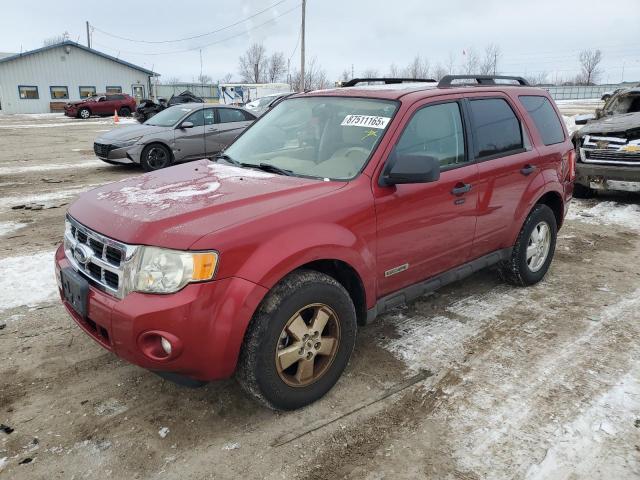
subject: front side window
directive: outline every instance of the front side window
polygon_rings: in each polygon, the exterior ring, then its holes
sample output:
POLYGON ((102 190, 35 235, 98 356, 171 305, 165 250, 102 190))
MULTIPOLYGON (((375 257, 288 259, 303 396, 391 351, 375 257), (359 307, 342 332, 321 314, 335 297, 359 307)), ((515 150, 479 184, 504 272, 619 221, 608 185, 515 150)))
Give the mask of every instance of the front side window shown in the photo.
POLYGON ((295 98, 282 101, 270 113, 254 124, 224 152, 235 161, 250 165, 270 164, 289 171, 294 175, 345 180, 353 178, 361 171, 385 133, 397 109, 397 102, 388 100, 340 97, 319 96, 295 98))
POLYGON ((68 99, 69 97, 68 92, 68 88, 65 86, 51 86, 50 89, 50 93, 51 99, 56 100, 68 99))
POLYGON ((80 86, 79 89, 79 94, 80 98, 88 98, 96 95, 96 87, 94 86, 80 86))
POLYGON ((491 98, 489 99, 478 99, 469 101, 471 114, 475 130, 475 157, 481 159, 509 155, 523 149, 523 138, 520 123, 509 104, 503 99, 491 98))
POLYGON ((19 86, 19 95, 20 99, 39 99, 38 87, 36 86, 19 86))
POLYGON ((118 94, 122 93, 122 87, 120 86, 107 86, 106 89, 106 93, 107 95, 112 94, 118 94))
POLYGON ((417 111, 410 120, 396 145, 396 152, 402 154, 419 155, 436 158, 440 164, 441 169, 451 168, 466 163, 465 144, 464 132, 460 107, 456 101, 423 107, 417 111))
POLYGON ((204 116, 203 109, 200 109, 188 116, 184 121, 185 122, 192 122, 194 127, 199 127, 204 126, 204 116))
POLYGON ((532 118, 536 127, 540 134, 545 145, 550 145, 564 142, 565 137, 563 129, 559 119, 553 107, 547 98, 543 96, 519 96, 520 100, 532 118))

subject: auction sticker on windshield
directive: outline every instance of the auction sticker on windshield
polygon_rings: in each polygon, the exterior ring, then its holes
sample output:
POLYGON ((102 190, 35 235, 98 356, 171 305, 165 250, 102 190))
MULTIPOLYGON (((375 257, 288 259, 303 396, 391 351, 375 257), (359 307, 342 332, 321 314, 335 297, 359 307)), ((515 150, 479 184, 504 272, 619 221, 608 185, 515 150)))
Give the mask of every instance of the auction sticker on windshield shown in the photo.
POLYGON ((355 126, 381 129, 385 129, 390 119, 389 117, 372 116, 362 115, 353 115, 347 115, 342 122, 340 126, 355 126))

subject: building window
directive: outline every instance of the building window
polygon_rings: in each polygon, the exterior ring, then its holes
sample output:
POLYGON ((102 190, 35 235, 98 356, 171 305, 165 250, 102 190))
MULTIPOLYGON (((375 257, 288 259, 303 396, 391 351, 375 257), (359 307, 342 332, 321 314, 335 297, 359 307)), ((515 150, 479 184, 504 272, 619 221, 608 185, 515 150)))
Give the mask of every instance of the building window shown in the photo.
POLYGON ((19 90, 19 95, 20 99, 39 99, 38 87, 36 86, 18 86, 19 90))
POLYGON ((97 95, 96 94, 96 87, 94 86, 80 86, 79 88, 79 92, 80 98, 86 98, 97 95))
POLYGON ((107 95, 112 94, 118 94, 122 93, 122 87, 120 86, 106 86, 106 93, 107 95))
POLYGON ((67 99, 69 98, 68 91, 68 87, 64 86, 50 86, 50 93, 51 99, 56 100, 67 99))
POLYGON ((142 85, 132 85, 132 94, 134 98, 138 101, 140 101, 144 96, 144 86, 142 85))

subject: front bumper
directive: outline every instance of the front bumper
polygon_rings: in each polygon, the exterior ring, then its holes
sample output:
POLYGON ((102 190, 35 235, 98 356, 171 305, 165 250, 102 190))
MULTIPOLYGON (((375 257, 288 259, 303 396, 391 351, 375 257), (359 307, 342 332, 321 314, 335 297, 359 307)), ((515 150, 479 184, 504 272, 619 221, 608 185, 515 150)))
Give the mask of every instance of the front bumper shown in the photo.
POLYGON ((578 162, 576 165, 576 178, 575 182, 586 187, 590 187, 592 182, 601 183, 606 185, 606 181, 640 182, 640 165, 636 167, 632 167, 619 165, 601 165, 578 162))
POLYGON ((131 146, 121 147, 111 144, 105 144, 97 142, 94 145, 94 152, 98 158, 111 162, 121 163, 123 164, 140 163, 140 157, 144 146, 135 144, 131 146))
MULTIPOLYGON (((61 296, 63 304, 76 323, 101 346, 131 363, 156 372, 169 372, 197 380, 206 381, 227 378, 234 372, 246 328, 254 312, 267 291, 265 288, 240 278, 228 278, 209 282, 191 284, 175 294, 157 295, 134 292, 120 300, 90 285, 86 318, 81 318, 61 296), (146 355, 141 347, 141 336, 151 331, 164 332, 178 339, 181 345, 179 354, 164 360, 155 360, 146 355)), ((71 266, 61 245, 56 252, 55 265, 57 271, 71 266)))

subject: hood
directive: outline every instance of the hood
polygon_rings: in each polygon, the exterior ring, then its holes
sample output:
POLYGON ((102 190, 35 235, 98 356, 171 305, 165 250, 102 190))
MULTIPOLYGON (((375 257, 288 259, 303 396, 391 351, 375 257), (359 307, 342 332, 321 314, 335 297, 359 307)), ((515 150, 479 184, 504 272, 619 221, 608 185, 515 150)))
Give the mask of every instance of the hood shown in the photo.
POLYGON ((69 214, 78 221, 101 234, 129 244, 153 245, 168 248, 187 249, 203 236, 236 224, 241 224, 257 217, 264 217, 271 213, 341 188, 345 183, 284 176, 255 170, 217 164, 206 160, 176 166, 106 185, 82 194, 70 207, 69 214))
POLYGON ((629 130, 636 130, 640 131, 640 112, 632 112, 634 113, 618 114, 619 115, 606 116, 599 119, 590 121, 583 127, 579 131, 580 135, 590 134, 609 133, 619 132, 623 133, 629 130))
POLYGON ((82 104, 86 102, 85 100, 80 100, 78 101, 71 101, 67 102, 67 105, 71 105, 74 106, 82 104))
POLYGON ((123 141, 132 138, 171 130, 174 127, 161 127, 142 124, 136 125, 129 125, 122 127, 116 128, 108 132, 103 134, 98 139, 97 137, 96 142, 109 144, 118 141, 123 141))

